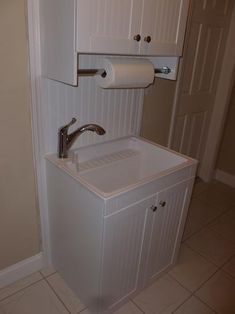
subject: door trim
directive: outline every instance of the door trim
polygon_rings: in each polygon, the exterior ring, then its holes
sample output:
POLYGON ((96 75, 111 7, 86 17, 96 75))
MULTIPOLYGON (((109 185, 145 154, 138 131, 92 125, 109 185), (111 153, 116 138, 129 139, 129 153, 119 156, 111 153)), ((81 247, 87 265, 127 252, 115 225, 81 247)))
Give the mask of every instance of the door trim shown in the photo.
POLYGON ((42 133, 43 132, 41 112, 40 110, 42 101, 41 76, 40 40, 40 31, 39 8, 39 0, 27 0, 28 33, 29 71, 31 94, 31 115, 32 137, 33 150, 37 192, 40 219, 41 239, 41 247, 43 259, 42 266, 45 267, 51 265, 50 245, 49 236, 49 224, 47 198, 46 181, 46 176, 44 154, 44 143, 42 133))
MULTIPOLYGON (((205 150, 201 163, 199 175, 205 182, 209 182, 213 179, 215 166, 219 148, 229 104, 229 102, 231 95, 233 83, 235 79, 235 46, 231 44, 234 40, 235 28, 235 6, 234 6, 227 40, 223 60, 218 86, 215 99, 214 108, 213 110, 206 143, 205 150)), ((170 148, 172 145, 175 124, 175 120, 178 103, 178 97, 180 85, 182 77, 181 73, 182 65, 182 61, 181 61, 175 93, 173 104, 171 123, 170 128, 168 140, 168 147, 170 148)))
MULTIPOLYGON (((167 146, 168 148, 172 148, 173 142, 174 129, 175 127, 177 110, 178 106, 178 100, 180 89, 182 77, 183 63, 183 58, 185 47, 185 39, 184 39, 184 43, 182 51, 183 51, 182 55, 179 59, 178 72, 176 82, 175 92, 173 101, 173 105, 171 117, 169 133, 168 138, 167 146)), ((191 22, 193 12, 192 1, 190 1, 189 4, 188 12, 188 16, 187 21, 185 34, 184 38, 188 37, 187 36, 189 31, 190 20, 191 22)))
POLYGON ((221 71, 213 110, 207 138, 206 146, 203 158, 199 175, 205 182, 209 182, 213 179, 214 171, 216 165, 216 161, 225 124, 233 85, 235 78, 235 47, 232 43, 234 42, 235 26, 235 8, 234 6, 227 40, 221 71))

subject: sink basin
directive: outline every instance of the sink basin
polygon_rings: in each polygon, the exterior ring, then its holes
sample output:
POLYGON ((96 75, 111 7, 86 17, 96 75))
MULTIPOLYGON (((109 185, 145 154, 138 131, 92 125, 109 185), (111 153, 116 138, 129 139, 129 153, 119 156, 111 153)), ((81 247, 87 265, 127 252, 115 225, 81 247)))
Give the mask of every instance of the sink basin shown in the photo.
POLYGON ((153 180, 157 177, 165 175, 183 167, 187 166, 192 159, 186 157, 158 145, 137 137, 131 137, 94 145, 74 150, 70 158, 62 160, 52 156, 47 157, 51 160, 55 162, 66 171, 96 193, 104 197, 108 197, 116 193, 127 190, 143 183, 153 180))

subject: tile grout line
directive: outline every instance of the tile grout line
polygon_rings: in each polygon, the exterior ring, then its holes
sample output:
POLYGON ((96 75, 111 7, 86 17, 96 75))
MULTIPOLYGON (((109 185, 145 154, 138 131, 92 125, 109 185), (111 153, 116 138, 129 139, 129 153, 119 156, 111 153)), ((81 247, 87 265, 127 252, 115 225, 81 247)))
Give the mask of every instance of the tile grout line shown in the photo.
POLYGON ((71 312, 63 301, 57 293, 55 289, 53 287, 49 282, 46 277, 45 279, 44 277, 45 282, 47 283, 49 287, 55 295, 57 298, 62 304, 65 308, 68 313, 71 314, 71 312))
POLYGON ((85 308, 76 313, 77 314, 79 314, 87 310, 89 310, 86 306, 85 308))
POLYGON ((202 300, 197 296, 193 294, 194 297, 199 301, 205 305, 215 313, 213 314, 220 314, 216 311, 208 304, 203 300, 202 300))
POLYGON ((198 252, 193 248, 187 244, 185 242, 184 244, 187 248, 191 250, 195 253, 197 254, 209 263, 213 264, 213 267, 214 265, 217 269, 221 266, 216 265, 215 262, 214 262, 210 260, 199 252, 198 252))
POLYGON ((202 194, 206 192, 207 192, 207 190, 211 187, 207 187, 206 189, 200 192, 196 193, 196 194, 195 196, 193 192, 192 191, 192 195, 191 199, 193 199, 197 198, 202 194))
MULTIPOLYGON (((184 243, 192 237, 203 230, 203 229, 208 227, 211 223, 215 222, 216 220, 220 218, 224 215, 232 209, 230 209, 228 210, 225 212, 225 211, 220 214, 207 223, 201 227, 196 231, 194 232, 190 235, 185 238, 182 242, 183 243, 184 243)), ((212 206, 210 205, 210 207, 214 207, 212 206)))
POLYGON ((182 306, 192 297, 192 293, 188 298, 179 305, 172 313, 173 314, 174 313, 182 306))
POLYGON ((45 279, 55 274, 56 273, 57 273, 56 269, 55 271, 47 275, 45 275, 41 272, 43 271, 39 271, 43 278, 45 279))
MULTIPOLYGON (((45 278, 45 280, 53 291, 56 296, 65 307, 68 312, 71 313, 71 312, 60 298, 57 294, 55 289, 52 287, 50 283, 47 279, 48 278, 49 278, 56 274, 57 273, 59 274, 56 270, 55 271, 46 276, 41 273, 41 270, 40 272, 43 277, 44 280, 45 278)), ((86 307, 80 310, 75 314, 77 314, 81 313, 87 309, 89 308, 86 307)))
MULTIPOLYGON (((197 251, 188 244, 186 243, 181 243, 186 246, 188 246, 186 247, 190 249, 195 253, 196 253, 202 257, 208 262, 212 264, 218 268, 221 268, 221 264, 220 266, 216 264, 215 263, 215 262, 208 259, 209 258, 205 256, 201 253, 197 251)), ((226 239, 222 236, 216 232, 215 232, 217 235, 218 236, 222 238, 222 239, 235 247, 235 244, 226 239)), ((224 266, 231 258, 235 256, 235 254, 231 254, 233 255, 231 256, 224 262, 223 263, 222 265, 224 266)), ((209 229, 212 231, 214 230, 209 229)))
POLYGON ((167 274, 169 277, 175 281, 183 288, 188 292, 191 294, 178 306, 176 308, 172 313, 176 313, 174 312, 176 311, 185 303, 193 296, 193 292, 191 291, 180 282, 171 275, 170 272, 172 270, 169 270, 169 272, 167 274))
MULTIPOLYGON (((212 223, 217 219, 221 217, 223 215, 230 211, 235 205, 235 201, 234 204, 230 206, 220 214, 216 217, 200 228, 196 231, 191 234, 185 238, 182 242, 183 243, 189 239, 193 236, 198 232, 200 232, 203 228, 207 227, 210 223, 212 223)), ((191 200, 193 199, 197 200, 196 199, 208 206, 217 208, 218 209, 215 205, 205 200, 200 198, 201 194, 207 193, 211 186, 208 186, 205 190, 198 193, 194 196, 192 192, 192 196, 191 200)), ((194 186, 197 184, 196 179, 195 181, 194 186)), ((209 185, 212 185, 214 183, 209 183, 209 185)), ((200 180, 199 182, 201 182, 200 180)))
POLYGON ((130 299, 130 302, 134 304, 136 308, 137 307, 143 314, 145 314, 144 310, 137 304, 135 302, 133 299, 130 299))
POLYGON ((235 241, 233 242, 232 240, 228 239, 228 237, 211 228, 212 227, 208 226, 208 229, 215 233, 223 239, 229 243, 235 246, 235 241))
MULTIPOLYGON (((218 207, 214 204, 213 204, 209 201, 202 199, 199 197, 198 196, 198 200, 199 200, 205 204, 211 207, 215 207, 216 209, 220 209, 221 207, 221 206, 219 207, 218 205, 218 207)), ((231 206, 230 204, 229 207, 224 210, 223 213, 227 212, 228 211, 229 211, 234 208, 235 204, 234 202, 231 206)))
MULTIPOLYGON (((228 273, 224 271, 223 268, 235 255, 234 255, 230 258, 229 259, 229 260, 224 263, 223 264, 222 266, 218 267, 218 268, 207 280, 196 289, 193 293, 193 295, 201 300, 200 297, 199 298, 196 294, 210 279, 219 272, 221 271, 225 272, 225 274, 229 275, 230 278, 233 279, 235 278, 229 274, 226 274, 228 273)), ((204 303, 206 304, 205 301, 204 303)))
POLYGON ((174 313, 185 303, 192 297, 194 297, 199 300, 212 310, 216 314, 218 314, 211 306, 204 301, 199 298, 195 293, 199 291, 202 287, 204 285, 218 272, 222 269, 220 268, 218 268, 212 275, 201 284, 200 284, 198 288, 193 291, 193 292, 191 291, 186 287, 182 284, 170 274, 168 275, 171 277, 185 289, 190 292, 190 296, 181 304, 172 312, 174 313))
MULTIPOLYGON (((207 191, 213 189, 216 185, 216 184, 220 183, 219 181, 215 181, 207 184, 210 185, 206 187, 204 191, 199 192, 197 195, 193 196, 193 195, 192 193, 192 198, 197 198, 204 202, 205 203, 209 205, 214 206, 214 204, 210 204, 210 201, 208 201, 204 199, 200 199, 200 196, 203 194, 205 194, 209 192, 207 191)), ((229 192, 234 192, 235 190, 235 188, 231 188, 231 187, 225 184, 222 184, 226 186, 227 189, 228 187, 230 191, 229 192)), ((235 200, 233 204, 234 205, 230 205, 234 207, 235 205, 235 200)), ((195 186, 197 183, 194 184, 194 185, 195 186)), ((227 192, 224 193, 227 193, 228 192, 227 190, 227 192)))
POLYGON ((197 289, 195 289, 195 291, 193 293, 194 296, 196 296, 196 294, 209 280, 220 271, 219 267, 214 273, 209 276, 207 280, 205 280, 202 284, 201 283, 197 289))
MULTIPOLYGON (((180 282, 179 283, 178 279, 174 278, 170 273, 167 273, 168 276, 175 281, 183 288, 192 295, 194 293, 186 287, 180 282)), ((170 269, 169 272, 171 271, 170 269)))
POLYGON ((230 274, 227 270, 224 269, 224 266, 230 262, 234 257, 235 259, 235 254, 232 256, 231 256, 227 262, 223 264, 223 266, 222 270, 228 275, 232 278, 235 279, 235 275, 230 274))
POLYGON ((2 301, 4 301, 9 298, 15 295, 19 292, 21 292, 34 285, 44 280, 44 278, 40 278, 42 279, 37 280, 34 282, 26 286, 25 287, 18 290, 5 297, 1 299, 0 300, 0 305, 2 301))

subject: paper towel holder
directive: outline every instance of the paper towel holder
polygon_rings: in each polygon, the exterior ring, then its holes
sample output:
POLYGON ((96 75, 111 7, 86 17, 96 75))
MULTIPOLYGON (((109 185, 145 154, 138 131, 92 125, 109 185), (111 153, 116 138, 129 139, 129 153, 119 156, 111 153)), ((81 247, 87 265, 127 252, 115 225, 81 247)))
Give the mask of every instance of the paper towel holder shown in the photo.
POLYGON ((102 77, 106 77, 107 74, 105 70, 103 69, 79 69, 77 70, 77 74, 79 77, 86 76, 90 76, 101 75, 102 77))
MULTIPOLYGON (((101 75, 101 76, 105 78, 107 74, 105 70, 103 69, 78 69, 77 72, 78 77, 89 76, 101 75)), ((171 73, 171 69, 169 67, 165 66, 161 67, 163 68, 158 68, 154 69, 155 74, 158 73, 167 74, 171 73)))

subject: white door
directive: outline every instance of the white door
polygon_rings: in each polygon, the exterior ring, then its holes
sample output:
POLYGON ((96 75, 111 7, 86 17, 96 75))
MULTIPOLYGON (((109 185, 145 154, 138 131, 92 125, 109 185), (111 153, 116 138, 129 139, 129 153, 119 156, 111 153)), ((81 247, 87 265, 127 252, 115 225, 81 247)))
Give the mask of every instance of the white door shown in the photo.
POLYGON ((144 0, 143 9, 143 13, 141 30, 140 32, 142 36, 141 47, 141 54, 157 55, 168 55, 172 56, 176 55, 180 56, 182 54, 182 50, 189 5, 189 0, 144 0))
POLYGON ((77 0, 77 51, 80 52, 104 53, 102 52, 117 54, 138 54, 139 50, 140 40, 136 37, 139 33, 141 24, 142 0, 95 0, 77 0))
MULTIPOLYGON (((174 123, 175 125, 171 143, 171 147, 175 150, 181 152, 197 159, 202 163, 210 120, 214 102, 218 80, 220 73, 228 30, 234 0, 194 0, 192 3, 192 14, 188 28, 186 39, 186 43, 183 56, 182 69, 182 74, 179 83, 179 92, 177 98, 177 103, 176 114, 174 123)), ((203 177, 199 164, 199 170, 198 175, 203 177)))
POLYGON ((158 193, 157 198, 156 207, 157 207, 156 211, 152 213, 152 226, 151 235, 149 241, 148 259, 147 260, 145 274, 145 283, 152 280, 161 272, 166 269, 175 262, 175 258, 177 257, 183 231, 185 219, 187 214, 186 210, 189 204, 189 199, 193 181, 193 180, 181 183, 162 191, 158 193))
POLYGON ((142 254, 146 228, 148 215, 151 206, 156 202, 155 197, 151 197, 142 201, 141 201, 105 218, 104 227, 104 247, 102 273, 103 271, 102 290, 102 296, 105 307, 111 308, 137 290, 139 282, 139 274, 141 271, 142 254))

